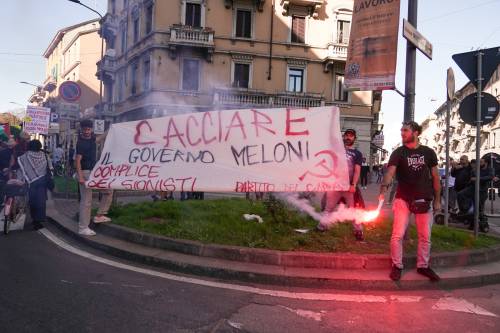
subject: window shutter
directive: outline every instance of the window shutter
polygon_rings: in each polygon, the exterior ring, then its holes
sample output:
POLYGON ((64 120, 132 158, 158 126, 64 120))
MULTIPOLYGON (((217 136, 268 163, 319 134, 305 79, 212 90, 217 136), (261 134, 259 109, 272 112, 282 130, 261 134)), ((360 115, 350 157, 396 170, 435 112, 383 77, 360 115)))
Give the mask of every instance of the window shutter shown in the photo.
POLYGON ((195 4, 194 7, 194 16, 193 27, 201 27, 201 5, 197 4, 195 4))
POLYGON ((248 64, 235 64, 234 67, 234 79, 233 86, 235 87, 244 88, 248 88, 249 86, 249 73, 250 65, 248 64))
POLYGON ((236 29, 236 37, 252 38, 251 37, 251 12, 247 10, 238 10, 237 12, 236 29))
POLYGON ((305 41, 305 17, 293 16, 292 19, 292 35, 291 42, 298 43, 304 43, 305 41))

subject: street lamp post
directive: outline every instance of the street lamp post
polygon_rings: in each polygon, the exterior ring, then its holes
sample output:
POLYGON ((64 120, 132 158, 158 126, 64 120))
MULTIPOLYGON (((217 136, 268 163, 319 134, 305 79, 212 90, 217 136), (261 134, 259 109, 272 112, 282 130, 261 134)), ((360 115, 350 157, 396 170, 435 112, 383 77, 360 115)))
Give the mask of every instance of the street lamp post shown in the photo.
MULTIPOLYGON (((102 21, 103 17, 99 12, 92 8, 80 2, 80 0, 67 0, 69 1, 80 5, 84 7, 98 15, 100 18, 100 29, 101 45, 100 64, 101 68, 103 66, 104 46, 104 39, 102 25, 102 21)), ((99 94, 99 118, 103 118, 103 111, 102 107, 103 99, 103 77, 102 72, 99 76, 100 83, 99 94)))

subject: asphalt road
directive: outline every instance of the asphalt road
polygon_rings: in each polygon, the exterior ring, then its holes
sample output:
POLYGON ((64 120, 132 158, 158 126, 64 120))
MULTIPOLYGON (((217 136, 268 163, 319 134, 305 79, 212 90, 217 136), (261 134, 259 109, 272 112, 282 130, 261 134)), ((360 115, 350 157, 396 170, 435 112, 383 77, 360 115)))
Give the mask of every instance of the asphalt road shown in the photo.
MULTIPOLYGON (((500 285, 465 290, 394 292, 315 290, 294 289, 272 286, 257 286, 267 290, 282 290, 296 292, 295 299, 270 296, 233 290, 202 286, 193 281, 186 283, 114 267, 79 256, 57 246, 39 232, 24 230, 0 236, 0 332, 273 332, 500 332, 500 285), (332 300, 324 301, 325 296, 332 300)), ((105 254, 84 248, 80 244, 65 240, 74 246, 104 258, 110 258, 105 254)))

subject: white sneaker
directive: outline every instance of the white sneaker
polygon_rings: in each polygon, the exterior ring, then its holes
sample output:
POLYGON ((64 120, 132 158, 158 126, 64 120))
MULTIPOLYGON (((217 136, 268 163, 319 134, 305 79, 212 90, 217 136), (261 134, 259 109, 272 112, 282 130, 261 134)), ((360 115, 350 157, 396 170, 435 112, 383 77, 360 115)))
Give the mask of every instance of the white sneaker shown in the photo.
POLYGON ((96 223, 102 223, 111 222, 111 219, 109 217, 102 215, 100 216, 96 216, 93 218, 93 222, 96 223))
POLYGON ((97 234, 92 230, 90 228, 86 228, 81 230, 80 230, 77 232, 81 235, 88 236, 93 236, 97 234))

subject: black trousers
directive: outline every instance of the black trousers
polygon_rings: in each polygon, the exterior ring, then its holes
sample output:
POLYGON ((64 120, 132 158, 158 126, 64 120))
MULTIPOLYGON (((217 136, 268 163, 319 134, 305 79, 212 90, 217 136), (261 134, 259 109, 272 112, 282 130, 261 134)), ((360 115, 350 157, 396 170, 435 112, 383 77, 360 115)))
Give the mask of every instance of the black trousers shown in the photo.
POLYGON ((368 183, 368 173, 366 172, 361 172, 360 183, 361 181, 361 186, 366 187, 368 183))

